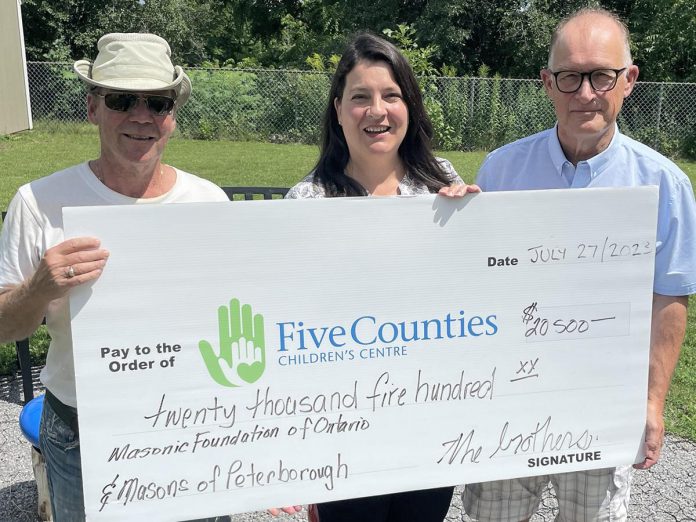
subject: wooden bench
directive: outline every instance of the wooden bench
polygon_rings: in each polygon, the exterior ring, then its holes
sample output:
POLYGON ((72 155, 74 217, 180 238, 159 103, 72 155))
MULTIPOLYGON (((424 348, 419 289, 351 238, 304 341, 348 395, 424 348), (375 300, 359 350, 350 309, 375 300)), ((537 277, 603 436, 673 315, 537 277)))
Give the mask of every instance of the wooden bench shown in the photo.
MULTIPOLYGON (((228 197, 232 201, 239 201, 259 199, 269 200, 274 199, 282 199, 289 189, 282 187, 222 187, 228 197)), ((15 342, 17 359, 22 381, 23 395, 25 404, 32 400, 34 396, 33 389, 33 382, 29 344, 28 338, 15 342)), ((2 216, 3 222, 6 213, 2 211, 2 216)))

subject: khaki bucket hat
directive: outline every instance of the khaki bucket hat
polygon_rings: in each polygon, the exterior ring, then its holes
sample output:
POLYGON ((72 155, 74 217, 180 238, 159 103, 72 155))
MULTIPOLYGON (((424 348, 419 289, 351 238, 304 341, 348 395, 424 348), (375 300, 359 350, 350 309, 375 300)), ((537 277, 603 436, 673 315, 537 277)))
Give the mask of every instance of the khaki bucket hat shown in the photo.
POLYGON ((78 77, 89 85, 119 90, 136 91, 175 90, 178 106, 184 106, 192 91, 190 80, 181 67, 172 65, 170 47, 166 40, 154 34, 142 33, 109 33, 100 38, 97 45, 99 53, 93 63, 87 60, 79 60, 74 63, 74 69, 78 77))

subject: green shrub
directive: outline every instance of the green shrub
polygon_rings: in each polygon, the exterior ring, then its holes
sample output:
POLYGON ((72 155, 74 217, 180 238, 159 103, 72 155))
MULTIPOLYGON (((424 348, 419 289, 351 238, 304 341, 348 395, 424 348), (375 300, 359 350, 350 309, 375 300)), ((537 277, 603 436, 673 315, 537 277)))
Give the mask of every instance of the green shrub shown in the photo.
POLYGON ((471 80, 467 78, 443 78, 438 80, 439 92, 441 92, 442 100, 443 119, 452 130, 454 135, 453 146, 450 150, 464 150, 471 148, 465 140, 467 133, 467 129, 471 121, 471 104, 470 95, 471 80))
POLYGON ((18 368, 14 343, 0 344, 0 375, 10 375, 15 373, 18 368))
POLYGON ((686 159, 695 160, 696 158, 696 131, 690 133, 685 139, 682 144, 681 151, 681 156, 686 159))
MULTIPOLYGON (((30 339, 30 358, 32 366, 44 366, 50 342, 50 338, 45 326, 41 326, 30 339)), ((18 369, 16 350, 14 343, 0 344, 0 375, 13 375, 18 369)))
POLYGON ((225 69, 189 70, 192 83, 195 87, 189 103, 177 114, 177 125, 182 136, 197 139, 213 140, 220 139, 243 140, 264 139, 258 127, 258 122, 263 100, 258 88, 256 74, 249 72, 225 69))
POLYGON ((315 143, 319 140, 321 119, 329 89, 330 75, 326 73, 309 74, 297 71, 277 70, 265 70, 261 75, 253 71, 209 68, 188 70, 195 89, 191 99, 177 116, 177 126, 182 136, 195 139, 213 140, 224 139, 228 140, 315 143))
POLYGON ((535 84, 525 82, 521 86, 517 95, 514 110, 516 119, 513 131, 514 139, 518 139, 528 135, 536 133, 551 127, 554 123, 556 118, 552 105, 542 88, 535 84))
POLYGON ((321 121, 326 105, 330 86, 331 76, 325 73, 318 73, 310 74, 294 71, 279 71, 273 75, 265 74, 258 82, 260 92, 267 93, 264 97, 262 119, 263 139, 278 143, 287 143, 292 142, 310 144, 315 144, 319 142, 321 131, 321 121))
POLYGON ((30 339, 30 354, 32 366, 41 366, 45 365, 46 357, 51 339, 45 326, 41 326, 30 339))
POLYGON ((423 93, 423 100, 426 111, 432 123, 435 135, 434 138, 434 147, 441 150, 457 150, 460 145, 460 140, 456 129, 450 124, 451 120, 446 117, 444 105, 440 100, 442 87, 438 83, 437 78, 425 77, 419 79, 421 89, 423 93))

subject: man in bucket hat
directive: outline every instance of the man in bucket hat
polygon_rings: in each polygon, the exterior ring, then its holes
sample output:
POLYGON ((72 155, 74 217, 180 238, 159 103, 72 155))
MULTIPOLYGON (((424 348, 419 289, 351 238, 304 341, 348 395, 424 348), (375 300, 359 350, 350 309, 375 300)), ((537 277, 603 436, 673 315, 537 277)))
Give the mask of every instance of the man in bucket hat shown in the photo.
POLYGON ((98 157, 22 186, 12 200, 0 237, 0 342, 25 338, 38 327, 44 317, 52 340, 41 378, 46 390, 40 433, 40 446, 46 461, 53 520, 57 522, 73 522, 85 519, 80 458, 80 449, 68 296, 71 288, 95 280, 107 266, 108 255, 97 238, 83 237, 64 240, 61 208, 74 206, 153 204, 180 202, 227 201, 225 193, 212 183, 162 163, 161 159, 167 142, 175 129, 177 110, 185 104, 191 93, 191 81, 181 68, 172 64, 169 44, 163 39, 153 34, 107 34, 98 41, 98 57, 92 62, 81 60, 74 63, 76 74, 88 86, 87 103, 88 120, 99 128, 100 153, 98 157))

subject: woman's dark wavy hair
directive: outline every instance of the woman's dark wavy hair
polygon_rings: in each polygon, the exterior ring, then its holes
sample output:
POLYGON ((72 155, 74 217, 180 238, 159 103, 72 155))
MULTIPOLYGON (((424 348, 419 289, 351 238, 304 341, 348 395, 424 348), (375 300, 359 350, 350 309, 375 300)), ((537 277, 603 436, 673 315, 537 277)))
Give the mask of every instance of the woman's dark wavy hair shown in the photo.
POLYGON ((348 73, 362 60, 387 62, 390 66, 395 79, 401 90, 403 99, 408 109, 408 127, 406 135, 398 150, 399 155, 409 175, 426 186, 430 192, 436 192, 442 187, 450 184, 450 180, 433 155, 432 150, 433 127, 424 107, 421 92, 412 69, 405 58, 395 46, 381 38, 369 33, 359 33, 350 42, 342 56, 332 80, 327 107, 323 118, 322 139, 320 156, 314 171, 314 181, 320 183, 325 189, 327 197, 367 195, 366 189, 344 173, 350 157, 349 149, 334 106, 334 100, 342 98, 348 73))

